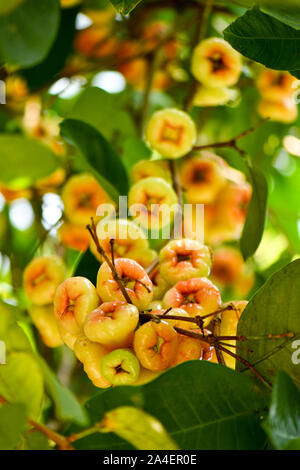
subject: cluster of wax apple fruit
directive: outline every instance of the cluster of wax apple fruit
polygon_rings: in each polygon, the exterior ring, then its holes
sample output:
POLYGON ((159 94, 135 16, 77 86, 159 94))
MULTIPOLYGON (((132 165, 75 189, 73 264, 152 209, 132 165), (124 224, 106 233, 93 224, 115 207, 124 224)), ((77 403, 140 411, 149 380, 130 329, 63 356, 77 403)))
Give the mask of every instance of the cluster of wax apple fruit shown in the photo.
MULTIPOLYGON (((196 240, 186 239, 170 240, 159 254, 159 276, 168 286, 164 294, 160 294, 160 300, 153 301, 159 295, 154 284, 142 266, 132 259, 121 257, 113 257, 111 263, 104 261, 101 265, 98 273, 96 287, 85 277, 72 277, 60 282, 65 271, 56 256, 35 258, 24 271, 24 287, 27 294, 37 312, 36 319, 41 322, 41 310, 54 298, 54 315, 52 310, 51 325, 55 324, 64 343, 68 345, 83 364, 85 372, 96 386, 103 388, 113 385, 141 383, 150 379, 161 371, 185 361, 195 359, 216 361, 215 349, 205 342, 184 334, 184 331, 208 334, 207 326, 217 317, 215 313, 220 311, 220 333, 225 336, 236 334, 237 322, 246 302, 233 302, 227 308, 222 305, 219 289, 207 277, 210 272, 212 257, 210 249, 196 240), (194 317, 201 318, 201 325, 188 320, 194 317)), ((234 367, 234 359, 225 353, 225 361, 228 366, 234 367)), ((49 324, 39 324, 45 339, 45 328, 49 330, 49 324)), ((107 250, 107 257, 113 254, 107 250)))
POLYGON ((299 86, 299 81, 288 72, 275 70, 265 69, 260 74, 257 80, 257 86, 261 96, 261 99, 258 106, 258 113, 264 118, 271 118, 272 120, 287 123, 294 122, 298 115, 298 109, 295 95, 299 86))

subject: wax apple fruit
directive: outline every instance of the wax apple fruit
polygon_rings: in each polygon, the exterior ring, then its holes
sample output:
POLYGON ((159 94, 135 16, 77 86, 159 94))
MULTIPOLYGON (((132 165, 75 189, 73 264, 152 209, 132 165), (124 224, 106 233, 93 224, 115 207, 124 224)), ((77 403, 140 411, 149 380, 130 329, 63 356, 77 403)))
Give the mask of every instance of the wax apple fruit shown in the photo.
POLYGON ((140 160, 132 167, 131 172, 131 179, 132 183, 135 183, 142 179, 150 177, 159 177, 164 179, 170 183, 172 179, 171 174, 169 167, 168 162, 163 160, 140 160))
POLYGON ((64 222, 61 226, 58 231, 58 235, 60 239, 62 244, 68 247, 75 249, 79 251, 85 251, 88 247, 90 243, 90 236, 88 231, 85 226, 64 222))
MULTIPOLYGON (((110 240, 114 240, 113 249, 115 258, 122 257, 130 257, 131 252, 142 251, 140 250, 148 249, 149 244, 145 234, 141 228, 132 221, 125 219, 112 219, 110 220, 100 221, 97 225, 96 229, 99 242, 106 253, 110 257, 112 257, 110 240)), ((91 244, 91 250, 96 257, 102 262, 103 260, 102 256, 97 251, 93 241, 91 244)))
MULTIPOLYGON (((163 307, 166 308, 174 307, 183 309, 192 316, 201 315, 199 316, 204 316, 216 311, 220 308, 221 302, 220 292, 212 282, 206 278, 193 278, 186 281, 180 281, 167 291, 163 299, 163 307)), ((207 326, 213 317, 208 317, 203 320, 203 326, 207 326)))
POLYGON ((174 214, 178 200, 177 196, 171 185, 161 178, 151 177, 139 181, 132 186, 129 192, 128 199, 129 209, 130 213, 137 223, 147 230, 158 230, 170 224, 174 218, 174 214))
POLYGON ((287 97, 277 101, 265 99, 261 100, 258 106, 258 111, 261 117, 265 119, 269 119, 280 122, 285 123, 290 123, 295 121, 298 115, 298 109, 295 100, 291 97, 287 97))
POLYGON ((234 88, 220 87, 212 87, 201 85, 199 85, 193 98, 193 106, 199 106, 203 107, 224 105, 230 101, 232 102, 238 99, 239 94, 238 90, 234 88))
POLYGON ((186 189, 186 195, 188 203, 209 203, 213 202, 219 192, 225 185, 226 181, 223 172, 221 161, 218 157, 212 154, 205 152, 206 153, 192 155, 190 158, 185 160, 180 169, 180 174, 182 187, 186 189))
POLYGON ((27 296, 31 302, 37 305, 45 305, 53 302, 56 290, 59 285, 66 277, 66 269, 63 260, 58 256, 53 255, 49 256, 43 256, 33 259, 27 266, 24 272, 23 281, 24 288, 27 296))
POLYGON ((209 275, 212 259, 211 253, 208 247, 195 240, 185 239, 178 240, 172 240, 161 250, 159 258, 160 264, 160 274, 170 285, 175 284, 180 281, 187 280, 191 278, 200 277, 209 275))
POLYGON ((178 346, 178 336, 175 330, 167 323, 161 320, 158 324, 152 321, 144 324, 135 332, 133 345, 135 353, 141 364, 145 368, 154 371, 160 371, 170 367, 175 358, 178 346))
MULTIPOLYGON (((146 309, 153 297, 153 287, 150 279, 143 268, 136 261, 126 258, 119 258, 115 260, 115 267, 133 304, 140 310, 146 309)), ((110 268, 106 262, 101 265, 101 266, 98 272, 97 279, 97 289, 101 299, 105 302, 109 302, 117 300, 121 301, 125 300, 117 282, 114 279, 110 268)))
POLYGON ((101 343, 110 349, 128 347, 131 345, 133 338, 133 334, 139 320, 139 313, 136 306, 119 301, 109 302, 104 303, 94 310, 88 315, 84 324, 84 331, 87 337, 92 341, 101 343))
POLYGON ((61 195, 64 205, 64 211, 69 221, 75 224, 84 225, 89 224, 91 217, 95 217, 99 204, 107 204, 112 202, 107 194, 93 176, 89 174, 78 174, 70 177, 64 186, 61 195))
POLYGON ((60 346, 63 342, 60 334, 58 328, 56 320, 54 315, 53 304, 43 306, 33 305, 29 308, 29 313, 31 317, 33 322, 38 330, 41 337, 45 345, 49 347, 54 348, 60 346))
POLYGON ((195 338, 194 338, 180 334, 178 336, 178 347, 176 355, 172 365, 177 365, 185 361, 201 359, 203 354, 202 342, 195 338))
POLYGON ((240 54, 236 51, 224 40, 220 38, 209 38, 200 42, 194 50, 193 52, 191 69, 193 74, 198 81, 209 87, 221 87, 234 85, 238 81, 241 71, 242 64, 240 54))
POLYGON ((146 132, 146 139, 149 143, 151 147, 163 156, 167 158, 174 159, 179 158, 191 151, 195 144, 197 135, 195 123, 188 114, 175 108, 169 108, 155 112, 151 117, 147 125, 146 132))
POLYGON ((83 363, 84 369, 86 373, 92 382, 96 387, 103 388, 107 388, 111 386, 111 382, 104 377, 101 372, 100 367, 100 363, 103 357, 108 354, 108 350, 102 345, 90 341, 84 336, 79 336, 74 346, 74 352, 79 361, 83 363))
POLYGON ((82 333, 83 329, 83 325, 87 315, 99 305, 99 298, 95 286, 86 278, 77 276, 66 279, 57 289, 54 301, 54 310, 57 320, 65 330, 74 335, 82 333))
POLYGON ((128 385, 132 384, 136 382, 139 376, 140 368, 139 361, 133 353, 127 349, 116 349, 109 353, 102 358, 100 362, 100 370, 104 378, 105 378, 113 384, 111 385, 128 385))
POLYGON ((268 69, 264 69, 261 73, 258 78, 257 82, 257 86, 263 98, 273 101, 281 100, 287 97, 291 97, 296 91, 298 80, 294 77, 288 72, 284 71, 280 71, 268 69))

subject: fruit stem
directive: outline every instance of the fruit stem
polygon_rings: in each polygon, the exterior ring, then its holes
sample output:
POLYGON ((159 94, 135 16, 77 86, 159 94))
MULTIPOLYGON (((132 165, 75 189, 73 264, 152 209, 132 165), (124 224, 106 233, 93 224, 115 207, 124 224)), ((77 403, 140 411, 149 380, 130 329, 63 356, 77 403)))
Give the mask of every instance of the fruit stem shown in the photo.
POLYGON ((112 273, 113 278, 118 285, 127 303, 132 304, 132 302, 126 289, 113 262, 111 260, 105 251, 100 244, 97 234, 96 229, 95 223, 93 217, 91 219, 91 225, 87 225, 87 228, 90 233, 93 240, 96 246, 96 248, 98 252, 104 259, 110 268, 112 273))

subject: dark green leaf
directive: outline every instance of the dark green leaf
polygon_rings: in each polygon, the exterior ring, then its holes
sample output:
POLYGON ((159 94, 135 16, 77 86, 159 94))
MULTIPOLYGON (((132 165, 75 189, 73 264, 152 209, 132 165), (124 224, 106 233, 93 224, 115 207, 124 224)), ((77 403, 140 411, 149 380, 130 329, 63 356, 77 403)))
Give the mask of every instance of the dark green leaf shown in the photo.
POLYGON ((249 168, 250 176, 250 181, 252 185, 252 196, 248 207, 246 220, 244 226, 241 238, 240 245, 244 259, 246 259, 254 254, 260 243, 264 230, 266 218, 267 205, 268 187, 264 174, 258 168, 249 168))
POLYGON ((268 14, 287 24, 296 29, 300 29, 300 5, 298 0, 286 0, 283 4, 282 0, 260 0, 258 3, 263 11, 268 14))
POLYGON ((248 11, 229 26, 224 32, 225 39, 237 50, 243 55, 272 69, 295 71, 300 69, 300 31, 293 28, 262 12, 256 7, 248 11))
POLYGON ((47 55, 55 39, 59 23, 60 11, 58 0, 27 0, 22 3, 7 15, 0 18, 0 56, 10 65, 24 68, 29 67, 41 62, 47 55))
POLYGON ((0 134, 0 176, 1 182, 9 183, 18 182, 18 186, 27 187, 32 185, 36 180, 47 176, 57 168, 57 159, 53 152, 47 147, 37 141, 20 136, 14 135, 6 135, 0 134))
POLYGON ((60 24, 57 36, 51 49, 45 60, 41 63, 29 69, 23 70, 22 74, 25 78, 30 89, 34 89, 46 84, 51 80, 61 71, 70 52, 75 33, 75 22, 78 11, 78 8, 69 8, 61 10, 61 17, 60 24))
POLYGON ((77 147, 84 158, 82 162, 86 164, 86 169, 90 169, 103 187, 113 199, 117 202, 119 193, 125 195, 128 191, 128 180, 125 168, 119 156, 114 150, 106 139, 93 127, 85 122, 73 119, 67 119, 61 123, 61 135, 77 147))
POLYGON ((279 372, 275 379, 272 394, 272 399, 267 419, 263 424, 263 426, 275 448, 281 450, 287 447, 294 446, 296 438, 298 445, 300 440, 300 391, 290 378, 285 372, 279 372))
POLYGON ((11 450, 15 448, 20 440, 22 434, 25 429, 26 423, 26 407, 22 404, 8 404, 0 407, 0 450, 11 450))
MULTIPOLYGON (((143 386, 119 387, 98 393, 89 400, 87 406, 91 419, 95 422, 101 421, 106 412, 120 406, 133 406, 138 407, 160 420, 171 437, 181 449, 262 449, 266 440, 260 425, 260 414, 266 404, 266 397, 263 393, 250 378, 222 366, 202 361, 191 361, 170 369, 153 381, 143 386)), ((113 441, 111 434, 82 439, 75 446, 82 448, 106 449, 124 447, 123 441, 113 441)))
MULTIPOLYGON (((300 295, 300 258, 289 264, 273 275, 255 295, 248 304, 242 315, 238 325, 238 335, 243 335, 247 337, 262 337, 266 339, 251 339, 238 343, 244 350, 242 356, 247 360, 271 383, 280 369, 286 371, 299 386, 300 384, 300 369, 293 364, 292 359, 294 351, 292 344, 300 335, 299 309, 300 295), (274 340, 267 339, 267 335, 280 335, 294 332, 295 337, 284 337, 274 340)), ((237 363, 238 370, 244 369, 243 364, 237 363)))
POLYGON ((46 388, 48 393, 54 401, 55 409, 57 418, 64 422, 68 422, 71 421, 81 426, 84 426, 88 424, 88 420, 85 411, 81 406, 71 391, 60 383, 56 377, 42 357, 37 356, 37 360, 43 374, 46 388))
POLYGON ((97 275, 100 265, 99 261, 94 256, 89 249, 84 253, 83 253, 78 263, 74 273, 74 276, 80 276, 87 277, 95 286, 97 279, 97 275))
POLYGON ((131 12, 136 6, 138 4, 142 1, 140 0, 110 0, 116 9, 119 14, 125 15, 131 12))

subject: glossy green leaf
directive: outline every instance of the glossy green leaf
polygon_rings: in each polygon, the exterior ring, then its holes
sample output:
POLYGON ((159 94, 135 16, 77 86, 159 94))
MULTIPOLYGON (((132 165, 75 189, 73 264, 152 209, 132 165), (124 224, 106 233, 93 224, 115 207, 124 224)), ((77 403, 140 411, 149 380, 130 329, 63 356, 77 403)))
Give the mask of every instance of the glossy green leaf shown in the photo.
MULTIPOLYGON (((143 410, 159 420, 175 443, 182 449, 259 449, 264 447, 266 439, 260 425, 260 417, 268 399, 258 386, 249 377, 222 366, 202 361, 191 361, 170 369, 151 382, 142 386, 117 387, 94 395, 86 405, 93 422, 100 422, 108 411, 120 406, 134 406, 143 410)), ((111 449, 126 448, 120 439, 113 440, 111 433, 82 439, 75 444, 77 448, 111 449)))
POLYGON ((295 440, 300 441, 300 391, 290 378, 285 372, 279 372, 275 379, 272 394, 272 398, 268 416, 263 426, 269 437, 273 445, 277 449, 282 450, 287 447, 295 446, 295 440))
POLYGON ((108 412, 104 418, 104 430, 113 432, 125 440, 131 443, 136 449, 143 450, 174 450, 178 448, 168 434, 162 425, 157 419, 141 410, 141 409, 130 406, 123 406, 108 412))
POLYGON ((262 10, 266 13, 276 18, 280 21, 285 23, 296 29, 300 29, 300 5, 298 0, 287 0, 283 3, 282 0, 259 0, 258 3, 262 10))
POLYGON ((224 30, 224 37, 231 45, 243 55, 270 68, 278 70, 288 70, 292 72, 300 69, 300 31, 293 28, 262 12, 255 7, 240 17, 224 30))
MULTIPOLYGON (((238 335, 262 339, 252 339, 238 343, 244 349, 242 355, 247 360, 271 383, 280 370, 286 371, 299 386, 300 384, 300 368, 293 363, 293 342, 300 338, 299 304, 300 300, 300 258, 289 264, 274 274, 252 298, 243 313, 238 325, 238 335), (284 337, 274 340, 267 339, 267 335, 283 335, 281 334, 293 333, 296 337, 284 337)), ((237 362, 238 369, 243 370, 244 366, 237 362)))
POLYGON ((262 238, 266 220, 268 190, 268 186, 264 174, 257 168, 249 168, 250 176, 250 180, 252 187, 252 196, 248 207, 246 219, 241 237, 240 244, 241 249, 244 259, 246 259, 254 254, 258 247, 262 238))
POLYGON ((22 434, 25 429, 26 423, 26 407, 22 404, 9 404, 0 407, 0 450, 10 450, 15 449, 20 440, 22 434))
POLYGON ((13 66, 26 68, 41 62, 47 55, 56 37, 60 15, 59 0, 26 0, 8 14, 4 16, 0 17, 0 55, 5 62, 13 66))
POLYGON ((149 159, 151 156, 151 151, 143 141, 139 139, 135 138, 130 138, 125 141, 123 150, 123 154, 122 159, 123 157, 124 165, 129 173, 134 164, 143 159, 149 159))
POLYGON ((8 135, 0 134, 0 176, 1 182, 8 183, 13 183, 17 182, 19 187, 27 187, 40 178, 46 177, 57 168, 57 158, 51 150, 37 141, 29 139, 25 137, 14 135, 8 135))
POLYGON ((110 0, 116 9, 119 14, 125 15, 131 12, 142 0, 110 0))
POLYGON ((48 83, 61 71, 64 66, 68 56, 70 54, 76 30, 75 27, 76 17, 78 13, 78 8, 68 8, 61 11, 61 17, 58 32, 55 40, 45 60, 34 67, 23 70, 22 74, 26 80, 28 87, 33 90, 48 83))
POLYGON ((6 352, 8 353, 11 351, 24 351, 31 352, 32 350, 31 346, 27 337, 21 327, 17 323, 15 319, 11 310, 11 306, 7 305, 0 301, 0 340, 5 341, 6 352))
POLYGON ((40 413, 44 394, 43 377, 39 366, 32 353, 17 351, 8 353, 7 356, 5 365, 0 365, 0 393, 9 403, 21 403, 25 405, 29 416, 36 419, 40 413))
POLYGON ((93 127, 85 122, 73 119, 67 119, 61 123, 61 135, 79 149, 83 158, 82 163, 86 169, 92 171, 94 175, 102 186, 113 199, 118 202, 119 193, 123 195, 128 193, 128 180, 125 168, 119 156, 104 137, 93 127))
POLYGON ((38 431, 31 429, 24 434, 23 435, 23 449, 28 450, 51 450, 51 447, 47 438, 42 434, 38 431))
POLYGON ((81 426, 86 426, 88 423, 87 415, 85 411, 71 391, 60 383, 43 358, 37 355, 37 361, 43 374, 46 390, 54 402, 56 415, 58 419, 64 422, 73 422, 81 426))

